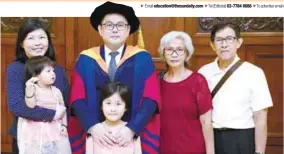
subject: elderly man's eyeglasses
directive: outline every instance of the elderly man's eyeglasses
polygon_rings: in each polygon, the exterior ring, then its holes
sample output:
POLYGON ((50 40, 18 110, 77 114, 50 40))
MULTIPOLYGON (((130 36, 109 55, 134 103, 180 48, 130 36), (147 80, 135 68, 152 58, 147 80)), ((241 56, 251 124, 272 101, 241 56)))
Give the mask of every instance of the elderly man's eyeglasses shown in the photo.
POLYGON ((130 24, 120 23, 115 24, 111 23, 103 23, 105 24, 101 24, 105 29, 110 31, 114 29, 115 26, 117 29, 117 30, 122 31, 126 29, 126 27, 130 24))
POLYGON ((239 39, 237 37, 229 36, 225 37, 227 38, 221 38, 219 37, 214 39, 214 42, 217 44, 222 44, 224 40, 226 43, 232 43, 236 40, 234 39, 239 39))
POLYGON ((175 48, 177 49, 171 48, 165 48, 165 54, 170 55, 171 55, 175 52, 177 53, 175 54, 182 55, 185 53, 185 49, 181 48, 175 48))

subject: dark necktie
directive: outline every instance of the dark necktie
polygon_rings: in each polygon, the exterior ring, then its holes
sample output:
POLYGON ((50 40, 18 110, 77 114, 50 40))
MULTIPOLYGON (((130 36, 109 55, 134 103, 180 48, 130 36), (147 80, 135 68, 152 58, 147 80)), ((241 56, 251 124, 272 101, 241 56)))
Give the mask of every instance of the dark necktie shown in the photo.
POLYGON ((116 51, 115 51, 110 53, 111 59, 109 64, 108 73, 111 81, 113 81, 115 76, 115 74, 117 67, 115 57, 120 53, 116 51))

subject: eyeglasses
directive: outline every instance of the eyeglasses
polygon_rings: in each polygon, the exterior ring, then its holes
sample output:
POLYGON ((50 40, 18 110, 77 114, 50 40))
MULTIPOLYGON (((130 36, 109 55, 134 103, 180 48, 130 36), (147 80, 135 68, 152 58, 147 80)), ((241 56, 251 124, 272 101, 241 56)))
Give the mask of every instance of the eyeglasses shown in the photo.
POLYGON ((175 48, 165 48, 165 54, 170 55, 172 55, 175 51, 177 55, 183 55, 185 53, 185 49, 181 48, 173 49, 175 48))
POLYGON ((115 26, 117 29, 117 30, 121 31, 125 30, 128 25, 129 27, 129 24, 121 23, 114 24, 112 23, 106 23, 104 24, 100 24, 103 25, 106 30, 110 31, 114 29, 115 26))
POLYGON ((233 43, 235 39, 239 39, 237 37, 229 36, 225 37, 227 38, 219 38, 219 37, 214 39, 214 42, 217 44, 222 44, 224 40, 226 43, 233 43))

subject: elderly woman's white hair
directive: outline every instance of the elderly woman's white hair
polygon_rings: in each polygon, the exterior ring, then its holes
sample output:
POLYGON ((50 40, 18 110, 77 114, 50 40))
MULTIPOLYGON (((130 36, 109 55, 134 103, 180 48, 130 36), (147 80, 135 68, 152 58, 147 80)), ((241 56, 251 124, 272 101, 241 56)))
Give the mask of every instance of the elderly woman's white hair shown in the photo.
POLYGON ((186 61, 188 61, 194 52, 194 49, 191 38, 187 33, 180 31, 173 31, 169 32, 162 37, 160 41, 159 52, 160 56, 164 59, 164 50, 167 45, 171 40, 175 39, 179 39, 183 40, 183 42, 185 46, 185 48, 188 53, 188 57, 187 57, 186 61))

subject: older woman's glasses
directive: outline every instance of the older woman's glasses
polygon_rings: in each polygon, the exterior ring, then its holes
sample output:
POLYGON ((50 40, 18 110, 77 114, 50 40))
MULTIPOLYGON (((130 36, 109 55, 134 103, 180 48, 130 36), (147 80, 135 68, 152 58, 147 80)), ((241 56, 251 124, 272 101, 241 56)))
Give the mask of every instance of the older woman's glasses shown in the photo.
POLYGON ((126 29, 126 27, 130 24, 120 23, 114 24, 109 22, 109 23, 100 24, 107 30, 110 31, 114 29, 115 26, 117 29, 117 30, 122 31, 126 29))
POLYGON ((219 37, 214 39, 214 42, 217 44, 222 44, 224 40, 226 43, 232 44, 230 43, 232 43, 236 40, 234 39, 239 39, 237 37, 229 36, 225 37, 227 38, 221 38, 219 37))
POLYGON ((170 55, 172 55, 174 52, 178 55, 183 55, 185 53, 185 49, 181 48, 175 48, 177 49, 171 48, 165 48, 165 54, 170 55))

